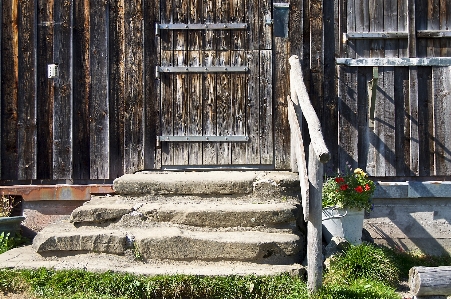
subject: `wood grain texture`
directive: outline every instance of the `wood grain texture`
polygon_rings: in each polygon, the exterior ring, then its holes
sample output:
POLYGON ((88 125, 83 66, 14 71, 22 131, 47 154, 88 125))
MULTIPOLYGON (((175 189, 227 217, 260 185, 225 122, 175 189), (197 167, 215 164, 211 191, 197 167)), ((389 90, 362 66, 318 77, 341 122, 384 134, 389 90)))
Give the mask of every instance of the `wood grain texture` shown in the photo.
POLYGON ((54 63, 57 63, 59 68, 59 76, 55 83, 53 127, 54 136, 53 145, 53 179, 71 179, 73 176, 72 172, 73 150, 72 130, 73 124, 72 88, 73 82, 72 72, 71 47, 73 19, 72 20, 73 10, 73 6, 71 2, 61 1, 56 1, 54 8, 54 19, 55 23, 54 32, 54 63))
POLYGON ((124 130, 125 137, 124 142, 124 173, 131 173, 144 169, 143 128, 144 104, 143 77, 144 72, 143 35, 143 9, 141 0, 134 0, 132 1, 125 1, 124 11, 125 27, 125 75, 125 107, 124 130))
POLYGON ((37 166, 37 177, 41 179, 49 179, 53 178, 53 113, 53 80, 49 80, 47 76, 47 63, 53 61, 53 1, 39 0, 37 3, 38 32, 37 41, 37 78, 38 82, 37 89, 37 101, 39 104, 37 110, 37 154, 39 162, 37 166))
POLYGON ((36 113, 37 106, 36 97, 36 43, 37 25, 36 15, 33 13, 35 8, 34 1, 29 0, 20 2, 18 7, 20 16, 18 24, 18 63, 18 78, 20 78, 18 84, 18 126, 17 131, 18 153, 18 180, 29 180, 37 178, 37 149, 36 138, 37 140, 36 113))
POLYGON ((90 9, 90 0, 74 1, 74 17, 73 22, 74 26, 73 35, 73 81, 78 83, 73 85, 73 94, 77 100, 73 101, 73 179, 90 179, 90 147, 88 142, 90 134, 90 122, 89 107, 91 96, 91 83, 89 57, 90 57, 90 17, 89 13, 90 9))
POLYGON ((106 24, 108 24, 107 15, 107 3, 101 2, 96 2, 97 6, 91 8, 90 12, 91 24, 90 38, 91 44, 90 54, 91 72, 91 94, 92 96, 90 106, 90 163, 91 167, 90 176, 91 179, 101 179, 109 177, 109 154, 108 150, 110 141, 109 136, 108 81, 104 80, 108 75, 108 40, 106 24))
POLYGON ((2 164, 1 175, 2 179, 18 179, 18 150, 17 146, 18 106, 18 83, 19 65, 18 56, 19 52, 18 29, 18 0, 13 0, 2 4, 2 27, 3 31, 2 35, 3 41, 1 46, 3 58, 1 67, 2 77, 2 82, 1 103, 2 119, 1 156, 3 160, 2 164))
POLYGON ((125 96, 125 46, 123 41, 125 37, 124 0, 117 1, 111 0, 110 5, 109 44, 110 44, 109 53, 110 55, 108 80, 110 85, 115 87, 110 89, 108 94, 109 100, 109 113, 110 117, 109 126, 109 177, 116 178, 124 174, 124 169, 123 165, 124 161, 124 128, 125 106, 124 100, 125 96))

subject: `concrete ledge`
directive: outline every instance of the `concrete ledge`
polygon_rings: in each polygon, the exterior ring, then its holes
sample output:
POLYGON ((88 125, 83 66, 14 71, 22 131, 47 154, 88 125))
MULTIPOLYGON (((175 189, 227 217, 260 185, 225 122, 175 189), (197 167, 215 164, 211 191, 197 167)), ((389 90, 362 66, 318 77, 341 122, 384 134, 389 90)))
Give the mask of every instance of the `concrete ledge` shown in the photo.
POLYGON ((401 198, 442 197, 451 197, 451 181, 426 181, 422 182, 418 181, 407 181, 405 182, 377 182, 377 186, 373 198, 401 198))
POLYGON ((298 193, 299 185, 298 174, 286 171, 221 171, 199 172, 157 172, 146 171, 138 173, 124 175, 114 181, 114 189, 117 194, 131 196, 154 195, 206 195, 210 196, 219 195, 241 195, 252 194, 260 196, 271 196, 294 192, 298 193))
POLYGON ((451 253, 451 196, 449 197, 432 197, 377 198, 373 199, 374 204, 374 208, 367 216, 365 220, 364 226, 376 243, 387 245, 391 247, 406 251, 421 251, 424 253, 435 255, 441 255, 447 253, 451 253))

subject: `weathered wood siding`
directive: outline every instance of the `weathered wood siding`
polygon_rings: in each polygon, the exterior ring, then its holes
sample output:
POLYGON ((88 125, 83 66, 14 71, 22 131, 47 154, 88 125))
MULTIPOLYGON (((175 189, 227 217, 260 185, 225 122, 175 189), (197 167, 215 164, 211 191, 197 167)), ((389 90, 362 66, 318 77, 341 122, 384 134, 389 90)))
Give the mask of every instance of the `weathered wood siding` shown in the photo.
POLYGON ((445 0, 282 0, 278 1, 264 0, 106 0, 10 0, 0 2, 0 40, 1 83, 0 92, 0 180, 24 181, 37 180, 111 180, 123 174, 145 169, 158 169, 167 166, 194 167, 250 167, 264 169, 290 169, 290 136, 287 113, 289 58, 293 53, 302 58, 305 82, 316 110, 322 122, 325 139, 332 155, 327 171, 346 168, 346 163, 364 168, 372 175, 387 177, 449 177, 451 173, 451 95, 451 68, 431 66, 379 66, 373 129, 368 126, 368 82, 372 80, 373 68, 336 65, 336 58, 451 57, 451 39, 449 34, 418 34, 418 30, 448 30, 451 22, 451 4, 445 0), (156 143, 158 135, 248 135, 249 142, 156 143), (163 30, 156 36, 155 23, 229 23, 248 23, 247 30, 163 30), (248 66, 247 73, 162 73, 156 80, 156 68, 160 66, 248 66), (272 18, 275 2, 289 3, 289 37, 274 37, 273 26, 265 23, 272 18), (406 32, 406 37, 394 39, 380 38, 343 40, 343 35, 358 32, 406 32), (47 66, 50 62, 59 64, 60 76, 56 79, 47 79, 47 66))
MULTIPOLYGON (((148 0, 116 1, 70 0, 13 0, 0 2, 1 38, 0 179, 4 181, 111 180, 123 174, 145 169, 157 169, 167 166, 249 167, 272 169, 289 169, 290 148, 286 98, 288 91, 287 75, 291 41, 296 40, 295 54, 301 47, 302 29, 298 30, 289 38, 273 38, 271 25, 265 24, 266 19, 271 19, 272 4, 271 0, 192 0, 152 1, 148 0), (158 146, 156 140, 158 135, 248 135, 250 143, 162 143, 158 146), (164 73, 156 80, 156 68, 158 66, 248 66, 249 72, 240 74, 214 73, 183 74, 164 73), (163 30, 158 38, 155 32, 155 23, 219 23, 248 23, 247 30, 163 30), (47 78, 47 65, 53 63, 59 64, 59 77, 54 79, 47 78)), ((293 20, 300 20, 302 3, 291 2, 293 20)), ((302 24, 291 21, 291 28, 302 28, 302 24)))
MULTIPOLYGON (((449 176, 451 172, 451 137, 449 128, 451 123, 451 92, 450 85, 451 67, 425 66, 386 66, 378 67, 379 78, 377 86, 374 119, 374 128, 369 128, 368 113, 368 83, 373 77, 373 67, 365 67, 339 66, 337 74, 338 80, 337 109, 332 119, 339 119, 329 125, 327 120, 330 116, 323 118, 325 130, 333 130, 338 133, 338 157, 331 165, 333 169, 344 169, 348 163, 355 167, 362 167, 372 175, 384 177, 435 176, 449 176)), ((451 5, 449 1, 427 0, 386 0, 382 1, 366 0, 340 0, 340 31, 336 36, 340 45, 335 52, 336 57, 348 58, 439 57, 450 56, 450 37, 431 38, 418 35, 419 30, 442 30, 448 32, 451 21, 451 5), (405 38, 394 39, 390 38, 354 39, 343 40, 343 35, 358 32, 405 32, 405 38)), ((333 148, 334 140, 328 145, 333 148)))

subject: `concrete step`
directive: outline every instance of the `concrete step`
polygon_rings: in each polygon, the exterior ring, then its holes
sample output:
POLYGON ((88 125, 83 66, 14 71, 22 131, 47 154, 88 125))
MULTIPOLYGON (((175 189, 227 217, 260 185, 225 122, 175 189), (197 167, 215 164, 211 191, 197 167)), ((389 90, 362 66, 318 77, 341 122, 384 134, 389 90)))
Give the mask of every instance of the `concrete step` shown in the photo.
POLYGON ((246 197, 242 198, 222 198, 214 197, 206 198, 191 196, 164 198, 153 197, 152 199, 145 197, 131 199, 120 196, 105 197, 96 195, 93 199, 73 211, 71 215, 71 222, 83 225, 94 223, 114 222, 130 216, 138 216, 142 222, 167 222, 202 227, 254 227, 258 226, 277 227, 295 224, 298 213, 297 201, 264 201, 250 200, 246 197))
POLYGON ((206 261, 227 260, 285 264, 289 264, 299 260, 302 254, 303 240, 296 231, 288 232, 284 229, 279 232, 245 231, 197 231, 167 223, 145 229, 133 227, 123 229, 108 227, 98 227, 84 226, 77 228, 68 221, 63 221, 57 224, 47 227, 36 236, 32 246, 38 253, 51 252, 97 252, 117 254, 125 254, 128 249, 135 251, 146 260, 154 259, 161 260, 181 260, 185 261, 200 260, 206 261))
POLYGON ((227 194, 242 195, 246 194, 263 195, 278 195, 298 193, 299 187, 299 182, 298 175, 290 172, 276 171, 272 172, 244 171, 222 171, 200 172, 156 172, 145 171, 133 174, 126 174, 115 180, 113 186, 116 194, 127 195, 206 195, 210 196, 218 194, 227 194))
POLYGON ((253 275, 264 276, 288 273, 292 275, 304 275, 306 271, 299 263, 287 264, 261 264, 248 262, 230 261, 219 261, 215 262, 197 261, 187 261, 149 260, 145 263, 139 260, 132 254, 127 255, 119 255, 100 253, 76 253, 69 255, 64 252, 60 254, 54 254, 50 256, 38 253, 30 246, 26 246, 10 250, 0 255, 0 268, 17 269, 33 269, 44 268, 58 270, 78 269, 93 272, 102 272, 111 271, 119 273, 128 273, 138 275, 197 275, 208 276, 245 275, 253 275))

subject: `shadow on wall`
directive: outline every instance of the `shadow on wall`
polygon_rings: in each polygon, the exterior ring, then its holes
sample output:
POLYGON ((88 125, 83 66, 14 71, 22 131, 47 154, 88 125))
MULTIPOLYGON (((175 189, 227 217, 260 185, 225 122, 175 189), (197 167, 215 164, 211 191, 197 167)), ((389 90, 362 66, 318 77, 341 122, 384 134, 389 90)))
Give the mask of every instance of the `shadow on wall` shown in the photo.
POLYGON ((428 254, 439 255, 451 253, 451 211, 450 182, 404 182, 400 183, 381 183, 374 200, 375 207, 365 221, 365 227, 370 233, 375 242, 381 244, 407 251, 418 250, 428 254))

